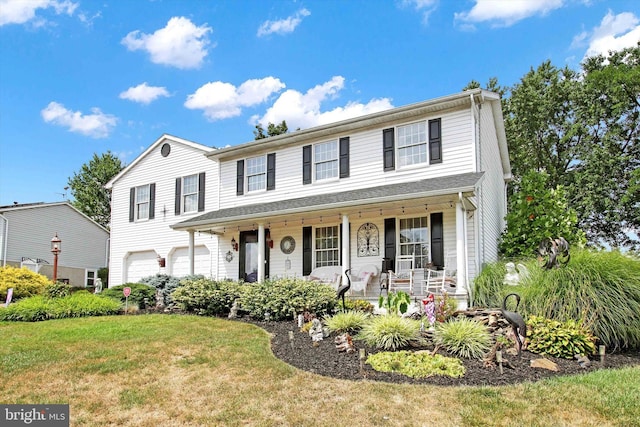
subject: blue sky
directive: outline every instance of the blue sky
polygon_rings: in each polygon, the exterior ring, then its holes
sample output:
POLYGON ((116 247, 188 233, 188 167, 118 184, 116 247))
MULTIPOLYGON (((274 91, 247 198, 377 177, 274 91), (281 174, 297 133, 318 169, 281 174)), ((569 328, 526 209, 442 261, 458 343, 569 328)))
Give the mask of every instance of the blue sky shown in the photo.
POLYGON ((252 141, 255 123, 287 121, 290 129, 310 127, 459 92, 472 78, 484 84, 494 75, 502 85, 514 85, 526 72, 546 61, 576 69, 585 56, 634 45, 640 38, 640 3, 636 0, 411 0, 325 1, 67 0, 0 0, 0 204, 63 201, 68 179, 96 154, 111 151, 127 165, 165 132, 215 148, 252 141))

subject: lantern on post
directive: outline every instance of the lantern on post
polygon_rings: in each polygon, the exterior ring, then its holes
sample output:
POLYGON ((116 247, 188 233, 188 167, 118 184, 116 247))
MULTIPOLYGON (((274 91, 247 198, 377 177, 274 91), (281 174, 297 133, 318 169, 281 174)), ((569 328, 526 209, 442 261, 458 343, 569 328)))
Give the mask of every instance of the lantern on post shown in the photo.
POLYGON ((51 240, 51 251, 54 256, 53 271, 53 282, 56 283, 57 281, 58 256, 61 252, 61 240, 56 233, 54 237, 51 240))

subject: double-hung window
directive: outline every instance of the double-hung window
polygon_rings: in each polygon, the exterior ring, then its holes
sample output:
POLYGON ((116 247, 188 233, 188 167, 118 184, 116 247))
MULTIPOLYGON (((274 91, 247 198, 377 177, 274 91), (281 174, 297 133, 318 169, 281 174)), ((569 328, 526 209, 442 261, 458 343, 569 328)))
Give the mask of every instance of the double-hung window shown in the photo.
POLYGON ((187 176, 182 179, 182 183, 183 213, 198 212, 198 175, 196 174, 194 175, 187 176))
POLYGON ((135 188, 135 219, 140 220, 149 219, 150 196, 151 194, 149 185, 143 185, 135 188))
POLYGON ((97 277, 97 271, 95 270, 91 270, 87 269, 86 271, 85 269, 85 287, 90 286, 94 286, 95 284, 95 280, 97 277))
POLYGON ((399 233, 400 241, 400 255, 415 255, 415 268, 425 268, 429 262, 429 237, 428 232, 427 217, 418 217, 416 218, 410 218, 400 219, 400 229, 399 233))
POLYGON ((315 261, 316 267, 329 266, 335 266, 340 265, 339 236, 339 226, 330 226, 328 227, 320 227, 316 228, 315 243, 315 261))
POLYGON ((427 147, 426 124, 424 121, 402 126, 397 127, 398 166, 400 167, 427 162, 427 147))
POLYGON ((317 181, 334 178, 338 177, 339 170, 338 147, 338 141, 331 141, 314 145, 314 157, 315 179, 317 181))
POLYGON ((266 190, 266 160, 265 156, 258 156, 260 157, 248 158, 246 161, 247 185, 247 191, 249 192, 262 190, 266 190))

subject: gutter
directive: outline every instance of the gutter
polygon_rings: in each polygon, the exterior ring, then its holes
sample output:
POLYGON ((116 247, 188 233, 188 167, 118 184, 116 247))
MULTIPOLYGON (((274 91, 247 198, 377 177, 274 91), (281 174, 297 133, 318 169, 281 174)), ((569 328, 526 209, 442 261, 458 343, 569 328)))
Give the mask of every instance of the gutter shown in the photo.
POLYGON ((8 243, 8 236, 9 220, 4 215, 0 214, 0 218, 1 216, 5 222, 5 228, 3 256, 3 267, 6 266, 7 259, 8 243))

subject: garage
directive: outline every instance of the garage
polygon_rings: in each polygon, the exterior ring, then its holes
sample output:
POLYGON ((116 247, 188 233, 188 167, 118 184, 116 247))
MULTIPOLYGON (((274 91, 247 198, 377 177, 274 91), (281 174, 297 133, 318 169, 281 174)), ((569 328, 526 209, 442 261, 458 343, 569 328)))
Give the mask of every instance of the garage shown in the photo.
POLYGON ((157 259, 157 255, 155 251, 142 251, 140 252, 136 252, 130 253, 126 259, 125 277, 125 281, 129 283, 136 283, 142 278, 155 275, 159 272, 159 265, 157 259))
MULTIPOLYGON (((185 276, 189 274, 189 263, 188 248, 177 248, 170 257, 169 264, 170 269, 168 270, 172 276, 179 277, 185 276)), ((211 277, 211 269, 210 252, 206 246, 202 245, 203 246, 195 246, 194 251, 194 273, 203 275, 207 277, 211 277)))

